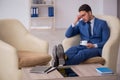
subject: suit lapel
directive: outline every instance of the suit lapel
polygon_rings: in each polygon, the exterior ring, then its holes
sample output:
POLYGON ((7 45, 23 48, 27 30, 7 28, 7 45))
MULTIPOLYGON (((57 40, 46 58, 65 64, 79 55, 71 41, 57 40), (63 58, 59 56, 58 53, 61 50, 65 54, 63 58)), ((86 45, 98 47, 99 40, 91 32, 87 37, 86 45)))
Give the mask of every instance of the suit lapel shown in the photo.
POLYGON ((94 19, 93 31, 93 35, 95 35, 95 31, 97 31, 97 18, 94 19))

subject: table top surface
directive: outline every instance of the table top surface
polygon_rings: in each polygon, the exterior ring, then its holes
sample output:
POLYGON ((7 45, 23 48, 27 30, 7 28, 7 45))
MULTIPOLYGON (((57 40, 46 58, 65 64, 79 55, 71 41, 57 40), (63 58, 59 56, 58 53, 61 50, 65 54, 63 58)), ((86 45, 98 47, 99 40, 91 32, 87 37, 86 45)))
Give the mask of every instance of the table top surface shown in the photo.
MULTIPOLYGON (((31 68, 22 68, 23 78, 23 80, 63 80, 63 78, 65 79, 66 78, 70 79, 69 78, 72 80, 75 80, 75 79, 76 78, 76 80, 78 79, 83 78, 87 78, 82 80, 89 80, 91 76, 92 77, 95 78, 98 77, 102 77, 100 78, 104 77, 113 76, 115 77, 111 77, 111 78, 110 80, 115 80, 114 79, 116 78, 115 74, 108 75, 104 75, 104 76, 97 72, 96 69, 96 68, 101 67, 103 66, 99 64, 80 64, 80 65, 66 66, 64 67, 71 67, 72 70, 78 74, 78 77, 68 77, 64 77, 56 70, 53 71, 47 74, 47 73, 40 74, 38 73, 32 73, 29 71, 33 68, 29 67, 31 68), (112 78, 115 78, 113 79, 112 78)), ((99 80, 103 80, 105 79, 101 79, 99 80)))

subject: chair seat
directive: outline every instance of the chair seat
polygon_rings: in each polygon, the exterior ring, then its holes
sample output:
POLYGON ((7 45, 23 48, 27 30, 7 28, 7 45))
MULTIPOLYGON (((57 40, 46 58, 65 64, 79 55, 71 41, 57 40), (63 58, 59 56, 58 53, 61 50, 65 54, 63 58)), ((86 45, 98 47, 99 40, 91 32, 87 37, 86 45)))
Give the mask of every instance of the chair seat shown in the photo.
POLYGON ((84 64, 88 64, 97 63, 103 65, 105 64, 105 59, 101 57, 92 57, 94 58, 90 58, 83 62, 84 64))
POLYGON ((27 51, 18 51, 19 63, 19 68, 25 67, 29 67, 38 65, 42 65, 49 64, 47 63, 51 60, 51 56, 46 53, 39 53, 27 51))

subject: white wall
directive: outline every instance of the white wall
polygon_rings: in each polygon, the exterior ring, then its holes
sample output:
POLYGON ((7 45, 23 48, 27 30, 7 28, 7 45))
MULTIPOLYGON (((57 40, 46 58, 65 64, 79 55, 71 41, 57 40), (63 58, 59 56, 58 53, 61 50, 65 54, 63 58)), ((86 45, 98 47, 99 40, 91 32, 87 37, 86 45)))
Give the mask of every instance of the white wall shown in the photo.
POLYGON ((85 3, 90 5, 92 9, 94 14, 101 14, 102 13, 100 9, 99 9, 101 4, 103 3, 99 2, 102 0, 92 0, 92 2, 92 3, 91 3, 91 0, 56 0, 56 24, 57 28, 62 28, 67 27, 72 23, 78 12, 78 9, 80 5, 85 4, 85 3), (93 3, 95 3, 96 4, 92 4, 93 3))
POLYGON ((117 16, 117 0, 91 0, 93 1, 89 0, 56 0, 56 24, 57 28, 65 28, 69 26, 73 21, 78 12, 78 9, 80 5, 85 4, 89 4, 91 7, 93 11, 93 14, 100 14, 98 15, 102 14, 101 15, 105 14, 110 15, 117 16))
POLYGON ((14 18, 20 20, 26 27, 27 29, 29 25, 29 11, 30 13, 29 8, 29 0, 0 0, 0 19, 7 18, 14 18))
POLYGON ((106 14, 110 15, 117 16, 117 0, 103 0, 103 13, 106 14))
MULTIPOLYGON (((74 18, 77 14, 79 6, 85 3, 90 5, 93 11, 93 14, 108 14, 110 15, 117 16, 117 0, 91 0, 93 1, 89 0, 55 0, 56 2, 55 8, 56 12, 55 10, 56 16, 55 14, 56 20, 56 24, 54 25, 58 28, 66 28, 73 22, 74 18)), ((15 18, 20 20, 26 27, 27 28, 29 28, 30 14, 30 0, 0 0, 0 19, 7 18, 15 18)))

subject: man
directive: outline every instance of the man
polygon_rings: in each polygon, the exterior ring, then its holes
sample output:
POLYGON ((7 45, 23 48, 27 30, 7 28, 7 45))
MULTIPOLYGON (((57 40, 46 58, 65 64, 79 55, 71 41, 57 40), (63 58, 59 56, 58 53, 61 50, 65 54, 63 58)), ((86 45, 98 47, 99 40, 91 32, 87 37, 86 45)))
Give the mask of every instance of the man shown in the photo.
MULTIPOLYGON (((92 57, 99 56, 103 55, 102 54, 102 49, 104 45, 108 39, 110 34, 110 31, 108 26, 106 22, 106 21, 99 19, 94 16, 93 17, 92 11, 90 6, 86 4, 82 4, 84 5, 80 6, 79 11, 78 9, 79 13, 79 14, 76 18, 74 22, 74 24, 73 22, 71 26, 70 24, 70 26, 67 30, 65 35, 68 39, 69 38, 78 34, 80 34, 80 37, 81 41, 80 45, 76 46, 74 46, 68 49, 65 53, 65 55, 67 58, 65 60, 65 65, 75 65, 79 64, 84 61, 92 57)), ((59 63, 59 60, 58 60, 61 55, 64 55, 63 53, 58 53, 61 51, 58 51, 56 55, 58 57, 56 58, 55 58, 55 54, 54 53, 54 57, 59 63)), ((62 45, 58 47, 58 48, 63 46, 62 45)), ((56 49, 59 50, 61 49, 56 49)))

